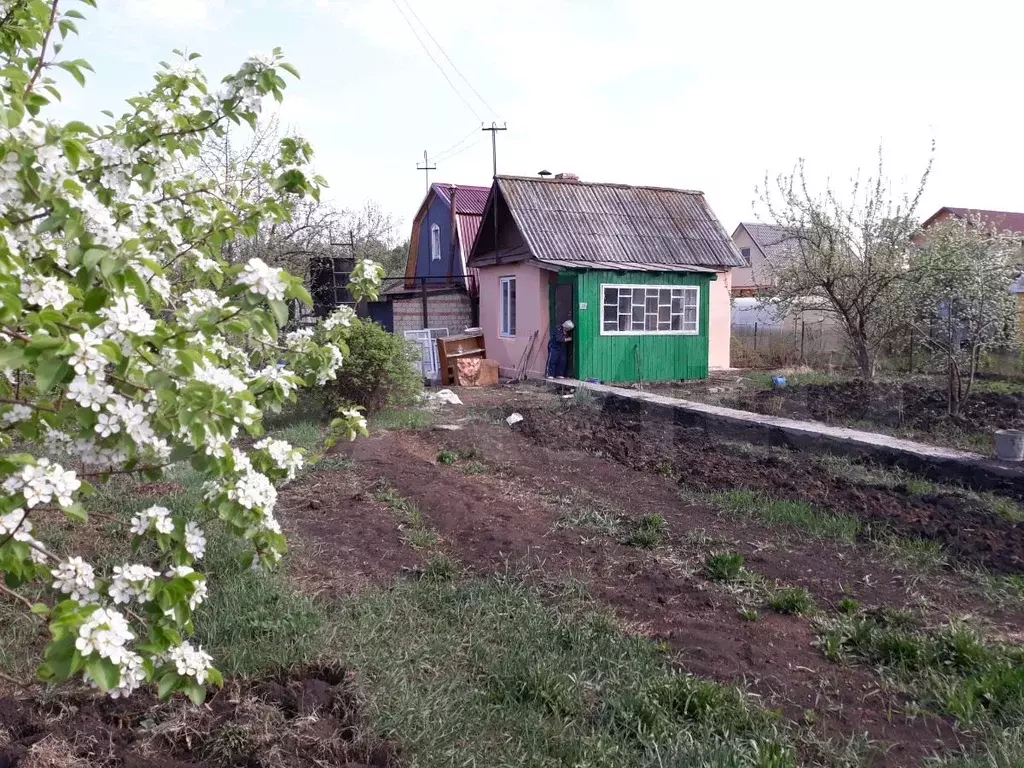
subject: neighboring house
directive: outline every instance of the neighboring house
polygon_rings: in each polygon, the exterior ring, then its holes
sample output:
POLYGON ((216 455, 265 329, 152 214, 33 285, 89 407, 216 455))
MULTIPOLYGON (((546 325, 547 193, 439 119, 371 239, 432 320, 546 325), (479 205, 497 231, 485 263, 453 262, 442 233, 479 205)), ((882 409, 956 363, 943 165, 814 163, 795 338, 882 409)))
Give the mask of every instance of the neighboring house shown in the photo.
POLYGON ((476 274, 466 266, 468 254, 479 227, 489 188, 437 183, 431 185, 413 221, 408 258, 404 276, 389 276, 380 301, 371 303, 368 308, 369 316, 393 333, 416 340, 424 350, 424 373, 429 379, 437 375, 435 337, 461 332, 477 323, 478 304, 476 274))
POLYGON ((991 230, 995 232, 1008 232, 1024 234, 1024 213, 953 207, 944 206, 923 222, 920 228, 922 232, 914 238, 915 243, 920 244, 924 238, 928 229, 950 218, 965 219, 970 217, 981 221, 991 230))
POLYGON ((787 229, 781 226, 753 222, 739 224, 732 236, 732 240, 746 262, 745 266, 732 270, 732 297, 747 297, 759 295, 771 284, 771 273, 770 264, 780 264, 795 247, 797 242, 787 229))
POLYGON ((488 357, 497 360, 504 375, 544 376, 551 328, 571 318, 575 325, 569 376, 616 382, 652 381, 705 378, 710 367, 728 367, 730 337, 729 270, 745 263, 700 192, 580 181, 572 174, 560 174, 551 179, 497 176, 490 191, 481 229, 467 266, 479 271, 481 319, 488 357))

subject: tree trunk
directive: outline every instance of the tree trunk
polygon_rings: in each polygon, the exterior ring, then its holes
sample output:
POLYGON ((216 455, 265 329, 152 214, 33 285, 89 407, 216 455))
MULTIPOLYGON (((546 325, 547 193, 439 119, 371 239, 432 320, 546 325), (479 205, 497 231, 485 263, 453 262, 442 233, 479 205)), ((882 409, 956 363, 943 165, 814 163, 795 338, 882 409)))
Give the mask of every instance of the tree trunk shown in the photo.
POLYGON ((947 413, 950 418, 956 418, 959 414, 960 409, 959 390, 954 364, 951 359, 947 365, 947 413))
POLYGON ((865 380, 871 380, 874 376, 874 361, 865 339, 853 339, 855 359, 859 369, 861 377, 865 380))

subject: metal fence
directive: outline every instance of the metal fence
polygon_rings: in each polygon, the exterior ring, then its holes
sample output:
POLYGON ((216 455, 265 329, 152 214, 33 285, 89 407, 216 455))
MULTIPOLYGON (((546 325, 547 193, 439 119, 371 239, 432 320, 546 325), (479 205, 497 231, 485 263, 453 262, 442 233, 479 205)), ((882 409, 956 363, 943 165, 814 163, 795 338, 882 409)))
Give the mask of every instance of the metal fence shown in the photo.
POLYGON ((845 360, 844 337, 830 320, 805 321, 797 319, 779 323, 733 323, 731 341, 732 366, 758 368, 806 365, 814 367, 842 365, 845 360))

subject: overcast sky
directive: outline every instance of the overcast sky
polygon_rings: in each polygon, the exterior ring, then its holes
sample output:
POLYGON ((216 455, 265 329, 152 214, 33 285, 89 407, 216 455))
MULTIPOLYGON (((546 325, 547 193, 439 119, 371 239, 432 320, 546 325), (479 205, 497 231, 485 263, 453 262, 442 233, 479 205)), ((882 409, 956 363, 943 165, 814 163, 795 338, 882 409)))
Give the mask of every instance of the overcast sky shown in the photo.
POLYGON ((200 65, 216 81, 248 55, 281 46, 303 77, 288 88, 281 119, 314 143, 317 168, 331 184, 330 198, 350 207, 372 198, 409 225, 423 195, 424 179, 415 164, 456 144, 449 157, 440 157, 430 180, 487 185, 491 175, 490 135, 479 131, 480 121, 509 124, 498 137, 498 172, 531 175, 541 169, 575 172, 584 180, 702 189, 727 230, 753 217, 754 186, 805 158, 816 182, 831 179, 842 187, 859 166, 870 170, 881 142, 894 184, 913 184, 926 162, 930 141, 936 141, 935 168, 920 212, 924 217, 943 205, 1024 211, 1024 153, 1022 149, 1022 3, 871 1, 843 4, 795 1, 694 3, 683 0, 407 0, 379 0, 99 0, 68 53, 89 59, 97 71, 85 92, 67 86, 64 114, 95 118, 104 107, 120 112, 122 99, 147 87, 156 63, 177 47, 204 54, 200 65), (457 95, 414 36, 407 18, 462 95, 457 95), (471 89, 445 58, 446 53, 470 83, 471 89))

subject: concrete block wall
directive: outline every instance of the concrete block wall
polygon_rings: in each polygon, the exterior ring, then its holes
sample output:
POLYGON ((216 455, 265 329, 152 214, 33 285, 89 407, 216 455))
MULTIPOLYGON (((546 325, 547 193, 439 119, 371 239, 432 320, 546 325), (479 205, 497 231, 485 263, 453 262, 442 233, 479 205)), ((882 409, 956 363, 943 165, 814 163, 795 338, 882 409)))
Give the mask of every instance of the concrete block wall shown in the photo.
POLYGON ((450 334, 460 333, 472 325, 472 300, 468 294, 461 292, 438 294, 427 294, 427 326, 423 322, 423 304, 421 296, 393 300, 393 313, 394 333, 401 336, 408 330, 447 328, 450 334))

